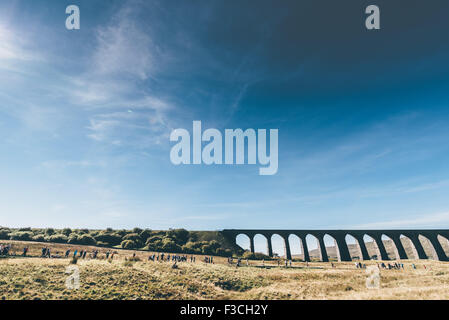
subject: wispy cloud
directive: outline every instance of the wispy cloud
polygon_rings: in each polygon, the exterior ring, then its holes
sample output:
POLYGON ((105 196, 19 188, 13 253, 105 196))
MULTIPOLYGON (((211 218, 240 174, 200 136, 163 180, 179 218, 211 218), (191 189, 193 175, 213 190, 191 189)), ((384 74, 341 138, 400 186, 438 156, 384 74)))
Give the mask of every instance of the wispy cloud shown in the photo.
POLYGON ((128 75, 145 80, 149 78, 155 65, 157 46, 154 45, 148 30, 144 31, 138 25, 135 18, 136 10, 129 5, 125 5, 112 20, 112 23, 105 27, 100 27, 97 31, 97 36, 98 46, 94 55, 93 64, 95 72, 104 75, 119 75, 122 77, 128 75))
POLYGON ((150 89, 147 80, 156 77, 153 73, 157 65, 158 48, 153 42, 150 32, 139 25, 137 17, 138 11, 132 2, 127 1, 121 8, 108 25, 99 27, 96 33, 96 47, 92 55, 92 62, 87 70, 83 75, 69 79, 75 85, 71 93, 76 103, 90 111, 89 123, 87 136, 94 141, 108 143, 114 145, 126 145, 147 147, 152 144, 159 144, 161 140, 168 135, 170 129, 168 112, 174 109, 173 103, 162 97, 155 95, 150 89))
POLYGON ((96 167, 104 167, 107 165, 105 161, 99 161, 81 160, 77 161, 57 160, 59 161, 54 160, 52 161, 46 161, 41 164, 42 167, 49 169, 63 169, 73 167, 87 168, 96 167))
POLYGON ((21 34, 14 30, 10 27, 0 22, 0 60, 10 60, 27 61, 38 60, 39 56, 31 50, 27 49, 27 47, 29 44, 26 38, 21 34))
POLYGON ((442 226, 440 225, 445 225, 449 224, 449 212, 442 212, 444 213, 429 214, 403 219, 394 220, 377 222, 355 225, 354 224, 353 228, 366 229, 379 229, 398 228, 402 229, 411 228, 438 228, 442 226))

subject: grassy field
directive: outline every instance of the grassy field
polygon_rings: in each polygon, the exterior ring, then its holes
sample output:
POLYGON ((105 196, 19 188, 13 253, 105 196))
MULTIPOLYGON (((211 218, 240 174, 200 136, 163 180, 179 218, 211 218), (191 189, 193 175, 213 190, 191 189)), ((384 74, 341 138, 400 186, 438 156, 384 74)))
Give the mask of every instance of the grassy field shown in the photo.
MULTIPOLYGON (((330 264, 317 262, 306 264, 302 262, 294 262, 292 268, 278 267, 276 262, 266 262, 263 269, 260 261, 251 261, 249 265, 238 268, 227 264, 226 258, 215 258, 215 264, 205 264, 199 255, 195 263, 186 262, 180 263, 177 269, 173 269, 171 262, 152 262, 147 260, 149 252, 138 252, 137 255, 142 261, 129 262, 134 251, 119 251, 112 262, 102 258, 94 260, 79 260, 77 264, 80 272, 80 288, 76 290, 66 289, 65 282, 67 277, 66 268, 70 263, 69 259, 53 259, 32 257, 26 258, 0 258, 0 299, 449 299, 449 264, 430 260, 412 261, 402 261, 405 270, 381 270, 381 289, 366 289, 366 270, 355 268, 354 263, 334 263, 334 267, 330 264), (412 268, 411 263, 416 264, 417 269, 412 268)), ((33 243, 30 254, 39 253, 41 245, 33 243)), ((64 250, 68 245, 54 245, 54 252, 64 250)), ((13 243, 18 250, 24 243, 13 243)), ((377 262, 366 262, 369 267, 377 262)))

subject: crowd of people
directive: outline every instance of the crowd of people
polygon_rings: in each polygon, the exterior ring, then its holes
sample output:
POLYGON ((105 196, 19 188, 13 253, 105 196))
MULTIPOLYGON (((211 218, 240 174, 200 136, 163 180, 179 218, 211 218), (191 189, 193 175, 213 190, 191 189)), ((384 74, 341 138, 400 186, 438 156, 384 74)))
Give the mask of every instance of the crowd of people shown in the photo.
POLYGON ((1 245, 0 243, 0 256, 8 256, 10 254, 11 246, 12 245, 1 245))
POLYGON ((385 264, 383 261, 382 263, 378 264, 378 267, 384 269, 392 270, 393 269, 397 270, 404 269, 404 265, 401 263, 394 262, 393 264, 387 263, 389 264, 385 264))
MULTIPOLYGON (((379 269, 392 270, 404 270, 404 265, 405 264, 396 262, 388 263, 381 262, 376 264, 379 269)), ((357 269, 366 269, 366 264, 362 264, 361 262, 356 262, 355 265, 357 269)), ((415 264, 411 264, 411 266, 413 269, 417 269, 416 265, 415 264)), ((424 269, 427 269, 425 265, 423 265, 424 269)))
MULTIPOLYGON (((40 249, 40 258, 62 258, 93 259, 101 258, 102 259, 113 260, 118 253, 117 251, 108 251, 101 255, 100 254, 99 250, 95 249, 89 252, 88 250, 68 249, 64 252, 53 252, 51 248, 46 246, 40 249)), ((177 263, 190 261, 192 263, 196 263, 196 257, 192 255, 185 255, 161 253, 155 254, 154 253, 148 256, 148 261, 172 262, 177 263)), ((12 247, 10 243, 5 245, 0 244, 0 256, 9 256, 14 255, 11 251, 12 247)), ((23 247, 22 256, 24 257, 28 256, 29 248, 27 247, 23 247)), ((204 257, 204 263, 213 263, 213 257, 204 257)), ((136 253, 133 253, 133 258, 136 258, 136 253)))
POLYGON ((166 262, 176 262, 174 263, 181 262, 186 262, 190 260, 190 262, 196 262, 196 258, 194 256, 190 256, 190 258, 186 255, 180 255, 160 253, 161 254, 153 254, 148 257, 148 260, 153 262, 157 261, 166 262))
MULTIPOLYGON (((95 249, 90 252, 86 250, 81 250, 75 249, 72 256, 72 249, 67 249, 63 255, 56 251, 56 254, 52 254, 52 249, 48 247, 43 247, 41 250, 41 258, 69 258, 71 257, 79 259, 91 259, 104 258, 111 261, 118 252, 114 251, 108 251, 104 253, 104 256, 99 257, 99 250, 95 249)), ((173 267, 177 269, 177 263, 190 261, 192 263, 196 263, 196 257, 192 255, 185 255, 161 253, 153 254, 148 255, 148 261, 172 262, 174 263, 173 267)), ((399 270, 404 269, 404 264, 396 262, 389 263, 379 262, 377 265, 379 269, 392 270, 399 270)), ((0 244, 0 257, 14 256, 11 244, 0 244)), ((238 267, 243 265, 242 258, 227 257, 228 264, 238 267)), ((203 262, 207 264, 214 264, 214 257, 210 256, 205 256, 203 262)), ((356 269, 366 269, 367 265, 360 262, 355 262, 356 269)), ((21 254, 23 257, 27 257, 29 252, 29 248, 24 246, 21 254)), ((284 260, 285 267, 292 267, 292 260, 284 260)), ((281 267, 281 259, 277 259, 277 265, 281 267)), ((417 269, 416 264, 411 264, 412 269, 417 269)), ((246 266, 249 266, 249 261, 247 258, 245 261, 246 266)), ((263 258, 261 262, 263 267, 265 266, 265 261, 263 258)), ((134 253, 132 258, 136 258, 136 253, 134 253)), ((423 265, 424 269, 428 269, 425 265, 423 265)), ((335 266, 332 262, 332 267, 336 267, 335 266)), ((308 267, 308 262, 306 262, 306 266, 308 267)))
MULTIPOLYGON (((242 260, 244 259, 240 258, 236 258, 237 259, 235 263, 234 260, 235 258, 231 257, 228 257, 227 259, 227 263, 231 265, 234 265, 234 263, 236 267, 239 267, 243 265, 242 260)), ((285 259, 282 263, 286 268, 291 267, 293 262, 290 258, 290 260, 285 259)), ((281 265, 281 259, 277 259, 277 266, 280 267, 281 265)), ((265 267, 265 259, 262 259, 261 261, 262 267, 265 267)), ((246 266, 249 266, 249 259, 246 259, 245 262, 246 266)))

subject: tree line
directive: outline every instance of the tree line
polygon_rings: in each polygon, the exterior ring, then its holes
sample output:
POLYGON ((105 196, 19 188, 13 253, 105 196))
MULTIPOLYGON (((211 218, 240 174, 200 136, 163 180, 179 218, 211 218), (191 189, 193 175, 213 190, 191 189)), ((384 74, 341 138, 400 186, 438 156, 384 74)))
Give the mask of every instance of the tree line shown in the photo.
POLYGON ((164 231, 136 228, 129 230, 115 230, 111 228, 103 230, 75 229, 66 228, 62 229, 57 229, 49 228, 45 229, 33 228, 25 228, 15 229, 0 227, 0 240, 10 240, 25 241, 46 242, 68 244, 88 245, 106 247, 163 252, 215 255, 227 257, 235 256, 239 256, 244 253, 242 249, 236 245, 228 243, 221 235, 220 232, 204 231, 190 231, 183 229, 172 229, 164 231))

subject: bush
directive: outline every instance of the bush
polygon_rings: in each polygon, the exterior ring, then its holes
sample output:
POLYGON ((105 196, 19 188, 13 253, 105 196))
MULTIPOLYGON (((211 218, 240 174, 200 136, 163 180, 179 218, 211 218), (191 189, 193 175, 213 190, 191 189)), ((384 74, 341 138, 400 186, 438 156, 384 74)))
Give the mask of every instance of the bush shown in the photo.
POLYGON ((150 238, 152 234, 151 230, 147 229, 143 230, 143 231, 139 233, 140 238, 144 241, 142 242, 146 242, 148 238, 150 238))
POLYGON ((182 246, 182 251, 186 253, 193 254, 199 254, 201 253, 201 249, 196 247, 196 243, 192 242, 187 242, 186 244, 182 246))
POLYGON ((24 232, 23 232, 17 231, 19 232, 14 232, 10 234, 10 240, 27 241, 28 241, 32 240, 33 234, 33 233, 28 231, 24 232))
POLYGON ((78 244, 87 245, 96 245, 96 240, 91 236, 87 234, 84 234, 79 237, 77 242, 78 244))
POLYGON ((253 253, 249 251, 245 251, 242 256, 242 258, 247 259, 252 259, 259 260, 266 259, 270 259, 270 257, 264 254, 260 253, 253 253))
POLYGON ((78 234, 75 233, 71 233, 68 238, 68 239, 67 243, 72 244, 77 244, 78 242, 78 238, 79 238, 78 234))
POLYGON ((68 239, 68 237, 63 234, 55 234, 47 238, 47 241, 55 243, 67 243, 68 239))
POLYGON ((163 245, 162 240, 155 240, 155 241, 147 243, 146 249, 152 251, 161 251, 163 245))
POLYGON ((113 233, 99 233, 95 238, 96 241, 105 243, 109 246, 115 246, 120 244, 122 240, 122 238, 120 235, 113 233))
POLYGON ((45 241, 45 238, 43 234, 36 234, 38 235, 34 235, 32 238, 32 241, 43 242, 45 241))
POLYGON ((81 235, 85 234, 89 234, 89 230, 87 229, 80 229, 78 233, 81 235))
POLYGON ((176 252, 181 252, 181 247, 177 244, 171 239, 170 238, 166 238, 162 240, 162 245, 161 249, 164 251, 178 253, 176 252))
POLYGON ((148 245, 152 243, 154 243, 158 241, 160 241, 158 242, 162 241, 163 238, 159 236, 153 236, 149 238, 146 241, 146 245, 148 245))
POLYGON ((11 230, 5 229, 1 229, 0 232, 0 240, 8 240, 10 236, 9 237, 10 231, 11 230))
POLYGON ((216 251, 215 250, 217 256, 228 257, 232 256, 232 251, 228 249, 221 248, 217 248, 216 251))
POLYGON ((54 233, 55 235, 55 230, 52 228, 48 228, 47 230, 46 228, 45 234, 49 236, 53 235, 54 233))
POLYGON ((72 232, 73 231, 69 228, 65 228, 62 230, 62 234, 68 237, 72 232))
POLYGON ((189 231, 188 231, 184 229, 172 229, 167 232, 167 236, 171 238, 178 244, 182 245, 184 244, 188 241, 189 237, 189 231))
POLYGON ((121 242, 121 247, 124 249, 136 249, 137 247, 136 243, 132 240, 125 240, 121 242))
POLYGON ((203 246, 202 247, 202 253, 208 255, 210 255, 214 253, 214 247, 208 244, 203 246))
POLYGON ((122 238, 124 239, 122 240, 130 240, 134 242, 135 242, 136 246, 141 247, 143 246, 143 242, 140 236, 136 233, 130 233, 132 234, 128 234, 122 238))
POLYGON ((132 231, 132 233, 139 234, 144 230, 141 229, 136 227, 136 229, 135 227, 132 231))
POLYGON ((114 232, 118 234, 122 237, 123 237, 128 234, 128 231, 123 229, 122 230, 118 230, 114 232))

